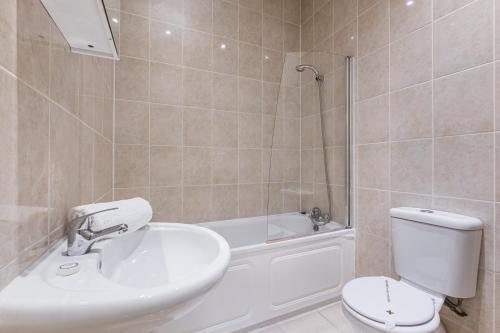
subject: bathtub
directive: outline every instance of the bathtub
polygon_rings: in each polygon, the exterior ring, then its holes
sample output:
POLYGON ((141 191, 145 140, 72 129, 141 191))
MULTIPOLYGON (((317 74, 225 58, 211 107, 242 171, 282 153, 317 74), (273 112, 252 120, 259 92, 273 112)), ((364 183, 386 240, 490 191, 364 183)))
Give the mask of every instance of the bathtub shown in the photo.
POLYGON ((346 230, 340 224, 330 223, 314 233, 311 223, 306 216, 298 213, 291 213, 271 216, 256 217, 203 223, 198 224, 211 229, 225 237, 232 249, 231 261, 227 272, 222 280, 203 300, 193 311, 159 329, 157 333, 233 332, 256 326, 261 323, 305 309, 315 305, 338 299, 343 285, 354 277, 354 230, 346 230))

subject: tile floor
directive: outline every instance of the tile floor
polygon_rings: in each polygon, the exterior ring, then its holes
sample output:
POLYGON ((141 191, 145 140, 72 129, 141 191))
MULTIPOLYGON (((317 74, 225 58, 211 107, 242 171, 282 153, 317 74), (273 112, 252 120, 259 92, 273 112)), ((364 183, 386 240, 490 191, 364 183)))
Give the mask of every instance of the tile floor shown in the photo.
POLYGON ((341 303, 334 303, 291 318, 285 320, 266 327, 249 332, 250 333, 355 333, 343 313, 341 303))

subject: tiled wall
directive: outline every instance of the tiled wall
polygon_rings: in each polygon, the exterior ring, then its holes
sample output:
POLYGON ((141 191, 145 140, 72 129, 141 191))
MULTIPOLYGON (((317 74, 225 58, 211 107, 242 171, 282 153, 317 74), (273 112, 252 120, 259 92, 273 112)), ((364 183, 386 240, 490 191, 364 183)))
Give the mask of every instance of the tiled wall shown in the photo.
POLYGON ((416 0, 412 1, 392 0, 360 1, 356 13, 350 16, 353 31, 357 30, 357 120, 356 124, 357 184, 357 275, 392 274, 389 208, 400 206, 426 207, 479 217, 485 223, 477 296, 464 302, 464 308, 470 315, 461 319, 446 308, 440 312, 449 332, 489 332, 500 331, 500 312, 495 316, 495 298, 500 300, 499 282, 499 245, 494 243, 500 232, 494 227, 500 206, 495 203, 499 198, 499 161, 495 161, 500 137, 495 131, 499 128, 497 102, 500 73, 495 60, 500 59, 498 33, 500 1, 486 0, 466 1, 416 0))
POLYGON ((110 199, 112 192, 113 73, 113 62, 70 53, 64 39, 38 0, 4 0, 1 5, 0 16, 0 103, 0 289, 25 268, 54 242, 63 236, 66 212, 69 208, 78 204, 110 199))
MULTIPOLYGON (((300 0, 190 0, 178 1, 156 0, 123 0, 119 14, 119 41, 121 58, 116 67, 116 115, 114 195, 116 199, 138 195, 149 198, 154 210, 154 220, 194 222, 263 214, 266 208, 268 159, 278 95, 282 78, 283 60, 286 54, 300 51, 300 0)), ((288 93, 291 113, 282 115, 276 123, 284 138, 291 138, 278 149, 289 159, 299 160, 298 134, 300 130, 298 107, 299 86, 292 82, 283 86, 282 96, 288 93)), ((276 210, 285 205, 280 189, 285 181, 292 180, 298 183, 298 170, 292 170, 292 179, 283 178, 284 171, 280 166, 275 182, 281 184, 276 190, 276 210)))

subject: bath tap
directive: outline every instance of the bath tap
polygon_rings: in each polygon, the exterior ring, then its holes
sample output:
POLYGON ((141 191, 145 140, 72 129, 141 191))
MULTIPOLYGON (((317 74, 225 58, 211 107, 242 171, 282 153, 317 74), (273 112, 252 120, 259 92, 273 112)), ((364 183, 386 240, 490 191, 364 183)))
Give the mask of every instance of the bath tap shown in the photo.
POLYGON ((309 215, 309 217, 314 226, 314 228, 313 226, 314 231, 318 231, 320 226, 322 226, 330 222, 330 213, 326 213, 322 214, 321 209, 318 207, 314 207, 309 215))
POLYGON ((67 256, 73 256, 82 255, 87 253, 95 242, 104 239, 109 238, 114 234, 118 235, 128 231, 128 224, 120 224, 98 231, 93 231, 91 228, 92 220, 92 216, 101 213, 118 209, 117 207, 115 208, 111 208, 76 217, 70 221, 67 232, 68 236, 68 243, 67 256))

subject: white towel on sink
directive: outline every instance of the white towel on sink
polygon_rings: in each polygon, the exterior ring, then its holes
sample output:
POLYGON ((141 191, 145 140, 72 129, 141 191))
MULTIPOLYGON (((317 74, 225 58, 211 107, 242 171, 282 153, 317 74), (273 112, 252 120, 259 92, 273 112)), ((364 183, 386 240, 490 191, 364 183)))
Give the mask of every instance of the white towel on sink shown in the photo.
POLYGON ((91 224, 90 226, 93 231, 99 231, 120 224, 127 224, 129 233, 139 229, 152 220, 152 209, 148 201, 138 197, 132 199, 108 202, 83 205, 72 208, 67 216, 71 220, 77 217, 112 208, 119 208, 117 209, 99 213, 92 216, 90 220, 91 224))

